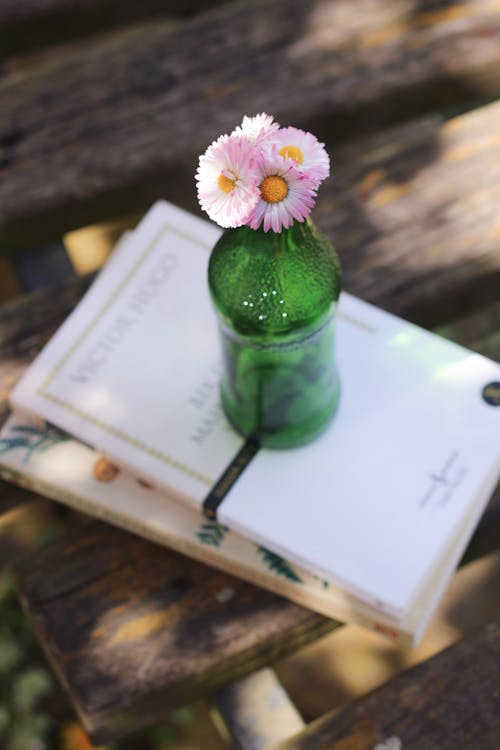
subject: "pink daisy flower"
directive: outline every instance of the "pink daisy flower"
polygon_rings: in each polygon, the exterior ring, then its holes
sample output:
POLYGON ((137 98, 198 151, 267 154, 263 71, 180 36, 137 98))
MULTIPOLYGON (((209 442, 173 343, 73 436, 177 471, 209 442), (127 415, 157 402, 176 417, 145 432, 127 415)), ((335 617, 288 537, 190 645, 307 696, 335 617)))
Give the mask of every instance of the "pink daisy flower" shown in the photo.
POLYGON ((265 113, 261 113, 252 117, 244 116, 241 125, 236 127, 231 135, 243 135, 248 137, 255 142, 260 143, 271 134, 279 130, 279 123, 275 123, 272 116, 265 113))
POLYGON ((260 199, 246 222, 253 229, 257 229, 262 225, 265 232, 271 229, 275 232, 280 232, 283 227, 289 228, 295 220, 301 222, 306 219, 315 203, 315 187, 312 181, 300 174, 291 159, 283 159, 274 149, 271 153, 260 159, 258 166, 260 199))
POLYGON ((257 153, 253 142, 245 136, 223 135, 213 142, 199 160, 199 165, 196 175, 199 203, 211 219, 223 227, 237 227, 243 225, 260 199, 258 184, 259 177, 255 169, 257 153))
POLYGON ((329 157, 324 147, 313 134, 293 127, 287 127, 274 132, 270 141, 284 159, 292 159, 296 164, 298 170, 312 180, 316 187, 330 174, 330 162, 329 157))

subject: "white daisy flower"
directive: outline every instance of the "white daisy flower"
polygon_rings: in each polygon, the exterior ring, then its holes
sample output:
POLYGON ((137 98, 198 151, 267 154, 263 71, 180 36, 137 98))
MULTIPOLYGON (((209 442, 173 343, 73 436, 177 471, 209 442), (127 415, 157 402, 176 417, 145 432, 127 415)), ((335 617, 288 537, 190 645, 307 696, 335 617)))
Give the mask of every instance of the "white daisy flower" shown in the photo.
POLYGON ((260 197, 258 186, 259 175, 254 168, 258 155, 253 142, 246 136, 224 135, 211 144, 199 160, 199 165, 196 175, 199 203, 211 219, 223 227, 238 227, 245 223, 260 197))
POLYGON ((317 186, 330 174, 330 160, 323 144, 311 133, 292 127, 287 127, 272 133, 270 143, 277 148, 278 153, 285 159, 292 159, 300 172, 307 176, 317 186))
POLYGON ((275 123, 273 117, 265 113, 262 113, 252 117, 244 116, 241 125, 236 127, 231 135, 243 135, 248 137, 255 142, 260 143, 270 135, 279 129, 278 123, 275 123))
POLYGON ((265 232, 271 229, 275 232, 280 232, 283 227, 289 228, 295 220, 301 222, 306 219, 315 203, 315 186, 309 179, 298 171, 293 161, 289 159, 284 159, 277 152, 273 151, 260 159, 257 167, 259 174, 258 182, 260 194, 260 199, 246 222, 252 229, 257 229, 262 225, 265 232))

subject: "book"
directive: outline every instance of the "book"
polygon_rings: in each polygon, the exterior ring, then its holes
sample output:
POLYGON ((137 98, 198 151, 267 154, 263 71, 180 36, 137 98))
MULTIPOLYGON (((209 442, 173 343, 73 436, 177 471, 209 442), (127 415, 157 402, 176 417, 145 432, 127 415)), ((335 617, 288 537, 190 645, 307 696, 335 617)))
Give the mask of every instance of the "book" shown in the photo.
POLYGON ((100 469, 103 460, 99 452, 46 423, 37 423, 13 414, 0 430, 0 475, 6 479, 66 505, 166 546, 284 596, 319 613, 343 622, 355 623, 369 628, 403 646, 415 646, 420 639, 439 599, 462 553, 492 488, 487 482, 478 501, 473 505, 457 534, 443 552, 433 569, 421 595, 403 619, 399 620, 387 616, 336 586, 291 563, 263 546, 254 544, 216 521, 206 519, 194 510, 182 505, 124 472, 108 471, 103 481, 100 469))
MULTIPOLYGON (((217 508, 219 523, 340 588, 393 619, 403 619, 417 602, 442 554, 461 529, 472 507, 483 500, 482 489, 498 477, 500 466, 500 411, 482 396, 490 383, 500 382, 500 365, 342 292, 337 311, 336 350, 342 388, 339 410, 329 430, 312 444, 287 451, 258 450, 217 508)), ((161 201, 155 205, 131 236, 120 247, 86 295, 30 367, 11 395, 13 409, 40 417, 102 451, 114 461, 176 500, 200 513, 207 495, 246 445, 226 421, 219 405, 218 382, 221 367, 216 322, 205 281, 209 252, 219 235, 219 228, 161 201)))

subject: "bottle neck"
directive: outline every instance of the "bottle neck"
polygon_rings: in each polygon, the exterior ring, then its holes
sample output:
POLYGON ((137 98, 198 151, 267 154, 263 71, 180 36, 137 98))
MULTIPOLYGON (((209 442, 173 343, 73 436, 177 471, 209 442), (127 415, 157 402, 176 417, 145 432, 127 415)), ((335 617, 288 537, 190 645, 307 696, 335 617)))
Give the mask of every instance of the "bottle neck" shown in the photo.
POLYGON ((332 314, 340 291, 340 270, 337 257, 329 241, 319 233, 311 222, 295 223, 289 228, 277 233, 243 227, 227 230, 215 245, 210 258, 208 274, 209 286, 214 304, 225 326, 240 335, 269 339, 293 336, 298 329, 313 332, 322 326, 332 314))

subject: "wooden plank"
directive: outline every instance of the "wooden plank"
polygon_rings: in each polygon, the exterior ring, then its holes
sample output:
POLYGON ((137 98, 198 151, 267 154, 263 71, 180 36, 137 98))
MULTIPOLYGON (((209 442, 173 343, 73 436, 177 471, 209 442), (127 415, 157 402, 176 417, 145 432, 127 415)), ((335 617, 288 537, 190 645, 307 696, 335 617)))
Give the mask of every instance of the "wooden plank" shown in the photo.
POLYGON ((339 151, 331 186, 321 197, 315 212, 317 222, 339 247, 346 288, 364 298, 427 327, 432 327, 464 315, 471 310, 500 298, 500 225, 497 206, 500 195, 500 101, 441 124, 431 118, 388 131, 339 151))
POLYGON ((33 493, 27 491, 23 495, 12 485, 6 486, 5 482, 0 482, 0 569, 3 574, 18 564, 24 559, 31 559, 41 548, 66 536, 70 529, 81 527, 89 522, 89 517, 68 511, 33 493))
MULTIPOLYGON (((234 127, 247 109, 273 111, 281 121, 311 128, 332 143, 429 109, 497 95, 500 90, 500 0, 443 0, 433 4, 434 12, 416 10, 405 0, 313 0, 261 0, 250 4, 235 4, 190 22, 173 31, 159 20, 139 28, 129 28, 61 51, 53 50, 27 61, 7 60, 0 84, 0 132, 2 179, 0 186, 1 247, 5 249, 38 244, 78 226, 144 208, 156 197, 165 197, 192 209, 195 205, 193 177, 197 156, 216 135, 234 127)), ((436 131, 422 157, 423 167, 440 157, 436 131)), ((468 196, 457 187, 456 198, 468 196)), ((398 186, 399 172, 390 175, 398 186)))
POLYGON ((313 723, 303 732, 279 746, 279 750, 345 750, 357 748, 366 750, 469 750, 474 747, 483 750, 497 750, 500 729, 500 625, 495 623, 486 627, 425 662, 399 675, 387 684, 357 701, 339 714, 330 714, 313 723))
POLYGON ((157 720, 167 708, 181 705, 292 651, 301 645, 332 629, 336 623, 292 604, 276 596, 119 530, 100 524, 73 541, 55 545, 38 558, 36 571, 31 563, 19 573, 19 587, 24 603, 34 619, 37 632, 86 729, 97 743, 157 720))
POLYGON ((2 521, 2 517, 13 509, 26 502, 33 501, 35 496, 29 491, 0 479, 0 526, 2 521))
MULTIPOLYGON (((106 741, 158 720, 168 709, 195 699, 271 662, 275 661, 339 625, 262 590, 104 524, 96 524, 55 545, 18 568, 17 583, 23 603, 33 620, 38 637, 85 727, 96 742, 106 741)), ((492 548, 499 547, 497 534, 492 548)))
POLYGON ((8 411, 7 399, 11 389, 26 367, 75 305, 89 284, 91 278, 83 278, 74 280, 55 290, 47 290, 26 296, 0 307, 0 423, 4 421, 8 411))
POLYGON ((458 319, 452 323, 439 327, 436 332, 440 335, 458 342, 466 341, 468 348, 479 351, 485 356, 500 362, 500 284, 499 286, 497 298, 492 304, 482 308, 475 313, 458 319))
POLYGON ((163 0, 143 0, 139 3, 132 0, 32 0, 2 0, 0 7, 0 35, 2 39, 1 53, 3 57, 61 42, 80 38, 96 32, 153 17, 172 18, 183 18, 205 10, 215 5, 221 4, 224 0, 204 0, 196 2, 192 0, 171 0, 167 3, 163 0))
POLYGON ((0 258, 0 305, 10 299, 15 297, 21 293, 22 289, 19 279, 13 268, 12 263, 8 258, 0 258))
POLYGON ((0 11, 0 28, 5 28, 6 24, 15 22, 26 23, 35 18, 40 23, 49 18, 54 20, 58 17, 63 16, 79 19, 86 14, 100 15, 105 21, 109 13, 113 13, 118 22, 122 17, 126 20, 141 18, 143 14, 162 11, 175 15, 185 16, 204 9, 210 4, 204 0, 195 3, 191 0, 169 0, 167 8, 164 0, 142 0, 142 9, 127 0, 2 0, 0 11))
POLYGON ((500 226, 498 215, 500 172, 500 102, 442 124, 433 118, 414 122, 339 150, 336 155, 334 177, 326 184, 314 213, 319 226, 334 240, 342 260, 346 288, 364 298, 405 317, 432 327, 500 296, 500 226))

